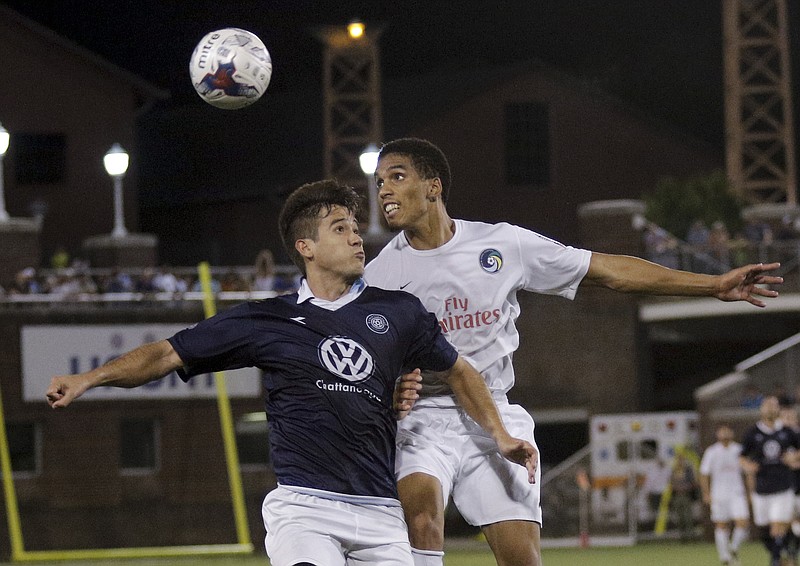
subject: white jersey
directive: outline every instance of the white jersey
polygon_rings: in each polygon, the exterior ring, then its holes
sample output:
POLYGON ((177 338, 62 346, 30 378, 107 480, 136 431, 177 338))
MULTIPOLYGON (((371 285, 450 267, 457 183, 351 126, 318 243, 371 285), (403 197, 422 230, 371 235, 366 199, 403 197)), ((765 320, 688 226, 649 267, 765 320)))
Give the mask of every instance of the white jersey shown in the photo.
POLYGON ((746 494, 739 459, 742 447, 739 443, 731 441, 726 448, 720 441, 713 444, 707 448, 703 455, 700 466, 700 474, 710 476, 712 501, 719 498, 725 498, 746 494))
MULTIPOLYGON (((519 344, 519 336, 515 322, 520 313, 517 292, 523 290, 573 299, 580 283, 588 270, 591 252, 566 246, 531 231, 506 223, 490 224, 455 219, 455 235, 449 242, 433 250, 416 250, 409 245, 404 233, 397 234, 366 267, 365 278, 369 284, 391 290, 398 289, 412 293, 420 299, 428 310, 436 315, 444 334, 464 358, 483 374, 489 388, 496 397, 504 397, 514 384, 512 357, 519 344)), ((421 399, 415 405, 453 406, 455 402, 449 390, 426 375, 421 399)))

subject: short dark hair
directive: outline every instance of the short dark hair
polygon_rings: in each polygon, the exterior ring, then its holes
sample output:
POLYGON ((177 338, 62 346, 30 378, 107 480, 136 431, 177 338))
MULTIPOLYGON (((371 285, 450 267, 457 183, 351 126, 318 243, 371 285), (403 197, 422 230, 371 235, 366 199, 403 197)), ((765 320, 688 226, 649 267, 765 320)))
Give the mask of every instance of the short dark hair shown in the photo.
POLYGON ((352 187, 342 184, 335 180, 323 180, 302 185, 291 193, 282 207, 279 217, 279 230, 286 252, 302 273, 306 274, 305 265, 303 257, 295 248, 295 243, 298 239, 310 238, 316 241, 318 237, 319 219, 319 214, 324 211, 326 216, 336 206, 341 206, 356 215, 360 207, 361 197, 352 187))
POLYGON ((424 179, 440 178, 442 186, 442 200, 445 204, 448 198, 452 180, 449 163, 444 153, 435 145, 427 140, 416 138, 402 138, 385 143, 382 147, 378 159, 390 154, 399 154, 408 156, 417 172, 424 179))

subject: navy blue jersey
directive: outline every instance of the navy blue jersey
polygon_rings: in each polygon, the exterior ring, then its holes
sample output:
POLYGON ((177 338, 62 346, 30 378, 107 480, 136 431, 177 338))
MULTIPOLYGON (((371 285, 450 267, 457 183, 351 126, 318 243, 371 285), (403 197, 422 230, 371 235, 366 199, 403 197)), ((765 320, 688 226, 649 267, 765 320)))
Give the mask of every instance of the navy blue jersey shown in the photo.
POLYGON ((186 367, 178 373, 184 379, 209 372, 253 366, 263 369, 272 459, 279 484, 311 488, 350 495, 397 498, 394 474, 396 422, 392 410, 394 383, 400 374, 417 367, 437 371, 450 370, 457 358, 457 351, 444 339, 435 316, 427 312, 417 298, 405 292, 366 287, 356 299, 332 312, 306 301, 297 305, 297 293, 266 300, 243 303, 174 335, 169 340, 186 367))
POLYGON ((800 447, 797 434, 791 429, 787 427, 773 429, 759 422, 746 432, 742 442, 742 455, 759 464, 759 468, 756 476, 756 494, 770 494, 793 488, 794 482, 794 473, 781 459, 787 451, 800 447))

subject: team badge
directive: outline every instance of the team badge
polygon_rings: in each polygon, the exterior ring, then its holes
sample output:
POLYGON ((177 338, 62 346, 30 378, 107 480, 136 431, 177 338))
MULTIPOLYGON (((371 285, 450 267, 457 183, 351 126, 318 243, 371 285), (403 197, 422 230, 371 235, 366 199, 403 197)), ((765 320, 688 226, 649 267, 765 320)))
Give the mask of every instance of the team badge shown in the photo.
POLYGON ((366 319, 366 323, 369 329, 374 332, 378 334, 384 334, 388 331, 389 327, 389 323, 385 316, 378 314, 369 314, 366 319))
POLYGON ((501 253, 495 249, 490 248, 485 250, 480 254, 479 261, 482 269, 489 273, 495 273, 499 272, 503 264, 503 259, 501 253))
POLYGON ((350 382, 362 382, 373 374, 374 363, 370 354, 361 344, 345 336, 328 336, 318 345, 318 354, 320 362, 328 371, 350 382))

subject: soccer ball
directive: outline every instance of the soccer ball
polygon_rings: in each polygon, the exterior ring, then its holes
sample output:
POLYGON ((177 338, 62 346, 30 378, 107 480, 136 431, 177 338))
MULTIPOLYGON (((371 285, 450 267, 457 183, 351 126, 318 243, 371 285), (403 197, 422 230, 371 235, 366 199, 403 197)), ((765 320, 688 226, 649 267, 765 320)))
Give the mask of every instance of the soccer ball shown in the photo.
POLYGON ((226 109, 237 109, 245 107, 257 101, 265 92, 270 82, 272 71, 271 57, 264 44, 256 35, 246 30, 235 28, 226 28, 207 33, 196 46, 190 58, 189 70, 193 86, 203 100, 216 107, 226 109))

